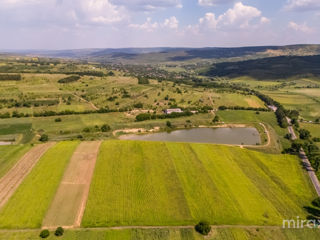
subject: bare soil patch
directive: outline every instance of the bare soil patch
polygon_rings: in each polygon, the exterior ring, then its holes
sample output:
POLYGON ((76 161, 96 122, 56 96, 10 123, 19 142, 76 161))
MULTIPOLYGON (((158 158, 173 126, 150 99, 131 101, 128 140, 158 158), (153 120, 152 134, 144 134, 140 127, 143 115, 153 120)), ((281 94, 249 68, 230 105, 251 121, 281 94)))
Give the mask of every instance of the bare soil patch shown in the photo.
POLYGON ((39 160, 44 153, 51 147, 56 143, 47 143, 45 144, 38 145, 33 148, 20 159, 12 168, 7 174, 0 179, 0 208, 3 207, 12 195, 39 160))
POLYGON ((50 228, 61 226, 68 228, 73 227, 80 227, 81 222, 87 200, 91 182, 101 142, 96 141, 94 142, 82 142, 75 151, 72 157, 52 203, 43 222, 43 227, 50 228))

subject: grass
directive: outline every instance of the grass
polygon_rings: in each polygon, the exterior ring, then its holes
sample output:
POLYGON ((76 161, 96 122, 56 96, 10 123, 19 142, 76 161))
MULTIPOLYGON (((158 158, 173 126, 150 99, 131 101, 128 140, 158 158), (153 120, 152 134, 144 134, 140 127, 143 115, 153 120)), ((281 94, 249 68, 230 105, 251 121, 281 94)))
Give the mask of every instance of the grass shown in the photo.
POLYGON ((0 146, 0 178, 4 176, 11 168, 31 147, 30 145, 10 145, 8 146, 0 146))
POLYGON ((272 152, 281 152, 282 148, 286 148, 291 146, 291 142, 283 137, 289 132, 286 128, 282 128, 279 126, 274 113, 272 112, 260 112, 260 114, 257 114, 253 111, 233 111, 230 110, 226 111, 219 111, 217 114, 220 118, 221 121, 228 123, 259 123, 261 122, 266 124, 271 135, 271 147, 266 150, 272 152))
POLYGON ((61 179, 67 164, 75 148, 78 144, 78 142, 60 142, 50 149, 48 151, 40 160, 7 203, 0 211, 0 228, 39 228, 46 212, 53 198, 61 179))
MULTIPOLYGON (((247 228, 221 228, 213 229, 212 233, 207 237, 201 236, 192 229, 142 229, 110 230, 92 230, 88 229, 84 230, 66 230, 65 234, 58 239, 65 240, 85 240, 89 239, 100 240, 147 240, 200 240, 204 239, 211 240, 257 240, 255 239, 264 240, 290 240, 294 239, 299 240, 315 240, 319 239, 320 234, 318 229, 292 229, 270 228, 247 228)), ((0 239, 13 240, 31 240, 38 239, 40 230, 39 231, 27 232, 0 232, 0 239)), ((48 240, 57 239, 52 232, 48 240)))
POLYGON ((308 206, 315 196, 307 177, 301 169, 298 158, 293 156, 265 154, 235 147, 201 144, 136 142, 132 141, 107 141, 102 144, 82 224, 85 227, 117 226, 134 225, 177 225, 194 224, 200 220, 207 220, 214 224, 275 225, 281 224, 283 218, 291 218, 298 215, 302 217, 306 216, 303 206, 308 206))

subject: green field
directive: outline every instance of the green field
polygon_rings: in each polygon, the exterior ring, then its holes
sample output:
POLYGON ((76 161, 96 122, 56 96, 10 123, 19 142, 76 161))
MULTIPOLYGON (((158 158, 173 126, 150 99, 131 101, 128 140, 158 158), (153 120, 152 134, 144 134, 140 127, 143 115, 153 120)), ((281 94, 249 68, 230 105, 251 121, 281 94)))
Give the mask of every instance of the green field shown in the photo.
POLYGON ((273 225, 281 224, 283 219, 291 218, 297 216, 306 217, 307 213, 303 210, 303 206, 308 206, 315 196, 307 177, 301 170, 298 157, 284 155, 271 155, 233 147, 199 144, 138 142, 130 141, 106 141, 102 145, 90 191, 89 197, 82 224, 86 227, 141 225, 179 225, 192 224, 204 219, 213 224, 273 225))
POLYGON ((266 151, 270 152, 279 153, 281 152, 283 148, 287 148, 291 145, 290 141, 289 141, 283 137, 288 133, 286 128, 281 128, 279 126, 274 113, 272 112, 260 112, 260 114, 256 114, 255 112, 251 111, 233 111, 229 110, 227 111, 219 111, 217 114, 222 122, 229 123, 257 123, 261 122, 266 124, 269 128, 268 129, 270 133, 271 137, 271 146, 266 151))
POLYGON ((40 227, 46 212, 53 198, 61 179, 67 164, 78 143, 79 142, 60 142, 50 149, 44 155, 33 169, 14 194, 0 211, 0 228, 36 228, 40 227))
MULTIPOLYGON (((213 230, 210 236, 203 237, 191 229, 149 229, 105 230, 66 230, 66 234, 58 239, 65 240, 123 240, 201 240, 203 239, 212 240, 289 240, 295 239, 296 240, 315 240, 319 239, 320 234, 318 229, 292 229, 270 228, 254 228, 218 228, 213 230)), ((34 231, 32 232, 0 232, 0 239, 11 240, 32 240, 39 239, 39 231, 34 231)), ((57 239, 52 232, 48 240, 57 239)))
POLYGON ((10 145, 8 146, 0 146, 0 178, 4 176, 24 154, 32 147, 29 145, 10 145))

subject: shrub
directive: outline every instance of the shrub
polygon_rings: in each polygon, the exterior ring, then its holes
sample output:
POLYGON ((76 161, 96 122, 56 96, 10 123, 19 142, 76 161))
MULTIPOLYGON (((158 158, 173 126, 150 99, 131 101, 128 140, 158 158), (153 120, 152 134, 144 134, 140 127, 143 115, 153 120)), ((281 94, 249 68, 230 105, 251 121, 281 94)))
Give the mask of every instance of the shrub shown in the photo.
POLYGON ((43 230, 42 230, 39 236, 42 238, 46 238, 49 237, 50 233, 47 229, 43 230))
POLYGON ((48 135, 44 134, 42 134, 39 140, 39 141, 43 142, 47 142, 49 140, 48 135))
POLYGON ((107 132, 111 130, 111 127, 109 125, 105 124, 101 127, 101 131, 103 132, 107 132))
POLYGON ((172 127, 172 123, 169 121, 167 121, 166 124, 167 127, 170 128, 172 127))
POLYGON ((55 236, 62 236, 64 233, 64 229, 62 227, 58 227, 55 232, 55 234, 54 232, 55 236))
POLYGON ((204 235, 208 235, 210 233, 211 229, 211 227, 209 223, 205 221, 203 221, 199 222, 195 227, 195 230, 201 234, 204 235))
POLYGON ((71 76, 58 80, 58 83, 69 83, 78 81, 80 78, 80 76, 71 76))
POLYGON ((57 118, 56 117, 55 122, 62 122, 62 119, 61 118, 57 118))

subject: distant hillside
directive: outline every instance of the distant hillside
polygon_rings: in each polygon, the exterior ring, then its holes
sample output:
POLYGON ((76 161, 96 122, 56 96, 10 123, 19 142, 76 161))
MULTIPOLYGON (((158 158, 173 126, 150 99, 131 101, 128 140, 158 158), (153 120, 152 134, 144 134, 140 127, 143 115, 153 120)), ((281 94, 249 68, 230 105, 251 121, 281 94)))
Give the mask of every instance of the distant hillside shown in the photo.
POLYGON ((314 56, 286 56, 266 58, 254 60, 234 62, 226 62, 213 65, 210 69, 202 73, 207 76, 216 76, 223 77, 227 76, 231 77, 244 76, 250 76, 254 78, 261 79, 275 79, 286 78, 294 76, 309 75, 315 75, 320 76, 320 55, 314 56))
POLYGON ((234 60, 246 60, 256 58, 260 58, 282 56, 301 56, 320 55, 320 45, 293 45, 289 46, 264 46, 250 47, 228 48, 158 48, 135 48, 105 49, 92 49, 60 50, 56 51, 52 50, 33 50, 11 51, 6 52, 25 55, 29 55, 46 57, 67 58, 81 59, 85 60, 103 62, 114 62, 137 63, 149 63, 172 62, 179 62, 193 60, 215 60, 220 59, 225 60, 237 58, 234 60))

